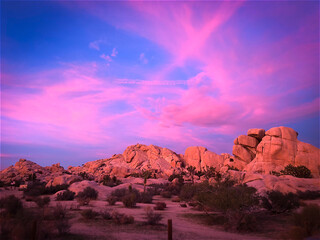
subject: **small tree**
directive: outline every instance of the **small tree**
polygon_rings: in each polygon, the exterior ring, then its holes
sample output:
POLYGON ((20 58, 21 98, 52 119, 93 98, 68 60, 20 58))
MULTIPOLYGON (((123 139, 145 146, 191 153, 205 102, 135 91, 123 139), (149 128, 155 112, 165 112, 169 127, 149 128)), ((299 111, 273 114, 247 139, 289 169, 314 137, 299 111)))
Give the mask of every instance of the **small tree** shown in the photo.
POLYGON ((151 178, 152 172, 147 170, 148 171, 143 171, 142 175, 144 179, 144 193, 146 190, 147 179, 151 178))

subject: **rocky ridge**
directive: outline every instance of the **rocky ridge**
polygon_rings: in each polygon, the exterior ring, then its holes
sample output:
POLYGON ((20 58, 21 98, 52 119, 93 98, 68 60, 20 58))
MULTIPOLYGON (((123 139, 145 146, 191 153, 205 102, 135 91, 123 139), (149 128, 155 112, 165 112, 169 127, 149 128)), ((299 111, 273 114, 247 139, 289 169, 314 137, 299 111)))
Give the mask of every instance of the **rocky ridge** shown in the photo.
POLYGON ((32 174, 36 174, 36 178, 47 183, 47 186, 52 186, 64 184, 71 184, 84 180, 93 180, 99 183, 106 174, 120 178, 124 178, 132 175, 137 175, 147 170, 151 171, 154 177, 166 179, 173 173, 178 173, 184 171, 186 167, 193 166, 198 170, 203 170, 209 167, 213 167, 225 175, 229 175, 239 182, 248 184, 264 190, 280 189, 282 191, 293 191, 305 186, 309 189, 320 189, 320 157, 320 149, 309 144, 302 142, 297 139, 298 133, 292 129, 287 127, 270 128, 267 132, 263 129, 252 129, 248 130, 247 135, 240 135, 234 141, 234 145, 232 151, 232 155, 226 153, 219 155, 210 151, 204 147, 198 146, 188 147, 183 155, 174 152, 168 149, 152 145, 147 146, 142 144, 138 144, 127 147, 123 154, 117 154, 107 159, 102 159, 85 163, 83 166, 73 167, 69 167, 66 171, 59 163, 48 167, 43 167, 26 159, 20 159, 16 164, 5 169, 0 172, 0 180, 6 183, 9 183, 14 180, 27 180, 32 174), (283 168, 290 164, 296 166, 303 165, 310 169, 314 179, 297 179, 290 176, 282 176, 278 177, 271 175, 272 171, 280 172, 283 168))

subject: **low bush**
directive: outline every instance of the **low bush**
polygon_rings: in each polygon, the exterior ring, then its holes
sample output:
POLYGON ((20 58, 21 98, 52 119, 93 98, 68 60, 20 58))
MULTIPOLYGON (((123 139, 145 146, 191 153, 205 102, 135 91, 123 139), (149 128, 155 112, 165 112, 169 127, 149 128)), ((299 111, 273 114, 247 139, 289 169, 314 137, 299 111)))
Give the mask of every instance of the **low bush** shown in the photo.
POLYGON ((115 205, 117 201, 117 198, 114 196, 110 195, 109 197, 108 195, 107 201, 109 205, 115 205))
POLYGON ((119 179, 118 180, 116 176, 113 176, 111 179, 110 175, 105 175, 102 180, 102 184, 106 186, 113 187, 121 184, 122 183, 119 179))
POLYGON ((100 212, 101 217, 106 220, 111 220, 112 219, 112 215, 110 211, 111 210, 106 209, 105 210, 100 212))
POLYGON ((154 208, 156 210, 164 210, 166 207, 166 203, 164 202, 157 202, 154 208))
POLYGON ((92 200, 96 200, 98 196, 98 193, 94 188, 90 187, 86 187, 83 191, 78 193, 77 196, 79 198, 86 198, 92 200))
POLYGON ((124 214, 122 214, 116 211, 115 210, 112 214, 112 220, 117 224, 130 224, 134 223, 134 218, 133 216, 129 216, 124 214))
POLYGON ((148 192, 143 192, 140 194, 139 201, 141 203, 152 203, 153 197, 152 193, 151 193, 147 191, 148 192))
POLYGON ((162 191, 160 195, 162 196, 160 197, 167 198, 171 198, 172 197, 172 193, 169 191, 162 191))
POLYGON ((64 235, 68 233, 69 233, 71 226, 67 217, 66 218, 67 213, 67 209, 60 204, 57 204, 55 208, 54 206, 53 212, 54 222, 54 226, 57 230, 59 234, 60 235, 64 235))
POLYGON ((244 211, 240 211, 238 210, 234 211, 232 210, 227 212, 226 217, 227 215, 227 223, 225 223, 225 229, 228 230, 240 232, 252 232, 257 230, 258 223, 255 216, 251 213, 244 211))
POLYGON ((86 219, 95 219, 98 215, 99 217, 99 213, 94 211, 91 209, 86 209, 81 212, 81 216, 86 219))
POLYGON ((75 194, 75 193, 69 190, 66 190, 62 192, 57 195, 56 200, 59 201, 70 201, 74 200, 75 194))
POLYGON ((284 175, 291 175, 298 178, 312 178, 311 171, 306 167, 302 165, 296 167, 290 164, 286 166, 285 169, 280 171, 281 174, 284 175))
POLYGON ((131 208, 135 207, 137 202, 137 198, 135 194, 133 193, 129 193, 123 197, 122 200, 123 203, 125 207, 130 208, 131 208))
POLYGON ((298 196, 296 194, 290 193, 284 194, 278 191, 272 191, 267 193, 267 197, 263 197, 262 200, 262 206, 269 211, 273 213, 280 213, 289 212, 299 207, 300 205, 298 196))
POLYGON ((192 200, 192 199, 194 196, 197 190, 197 185, 190 184, 186 184, 182 186, 179 196, 180 199, 184 201, 188 201, 192 200))
POLYGON ((306 206, 302 209, 300 213, 298 213, 294 214, 294 223, 296 226, 301 228, 301 231, 304 236, 304 237, 308 237, 320 232, 320 207, 316 204, 311 204, 306 206))
POLYGON ((23 210, 23 205, 21 200, 13 195, 10 195, 6 197, 0 199, 0 208, 2 208, 6 211, 4 212, 8 214, 11 216, 12 216, 16 215, 19 211, 23 210))
POLYGON ((126 194, 128 190, 124 188, 119 188, 121 189, 117 189, 112 192, 111 191, 111 196, 115 197, 117 200, 118 201, 122 201, 122 199, 126 194))
POLYGON ((48 205, 49 205, 50 201, 50 198, 48 197, 44 197, 40 198, 42 197, 38 197, 34 200, 38 207, 42 208, 48 205))
POLYGON ((45 195, 54 194, 59 191, 63 190, 67 190, 69 186, 70 185, 64 184, 60 185, 52 186, 48 187, 44 187, 41 192, 41 195, 45 195))
POLYGON ((259 204, 259 199, 256 194, 256 189, 243 185, 227 187, 226 186, 217 188, 212 188, 209 186, 202 185, 198 190, 194 198, 198 202, 199 206, 201 206, 205 209, 210 209, 225 212, 229 210, 242 210, 247 209, 259 204))
POLYGON ((308 190, 304 192, 298 191, 297 196, 298 194, 299 199, 306 200, 314 200, 320 198, 320 191, 312 191, 308 190))
POLYGON ((153 209, 149 207, 145 209, 145 213, 146 223, 150 225, 154 225, 159 224, 159 223, 162 219, 163 218, 161 214, 157 213, 156 213, 152 210, 153 209))

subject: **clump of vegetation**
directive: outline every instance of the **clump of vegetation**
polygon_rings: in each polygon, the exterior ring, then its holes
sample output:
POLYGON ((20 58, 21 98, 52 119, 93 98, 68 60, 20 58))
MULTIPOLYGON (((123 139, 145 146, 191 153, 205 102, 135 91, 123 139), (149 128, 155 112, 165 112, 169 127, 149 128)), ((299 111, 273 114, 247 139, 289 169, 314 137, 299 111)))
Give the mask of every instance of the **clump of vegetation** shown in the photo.
POLYGON ((228 230, 239 232, 252 232, 257 230, 258 223, 254 214, 247 211, 242 211, 239 210, 235 211, 228 211, 226 215, 227 215, 227 220, 225 224, 224 225, 225 229, 228 230))
POLYGON ((82 211, 81 214, 83 218, 88 219, 95 219, 98 215, 99 217, 99 213, 95 211, 94 211, 91 209, 86 209, 82 211))
POLYGON ((111 206, 116 204, 117 200, 118 199, 114 196, 110 195, 109 197, 108 195, 107 201, 110 206, 111 204, 111 206))
POLYGON ((84 197, 88 198, 92 200, 96 200, 98 196, 98 194, 97 190, 93 189, 95 188, 90 187, 86 187, 82 192, 79 192, 77 196, 80 197, 84 197))
POLYGON ((172 193, 169 191, 162 191, 160 195, 161 195, 161 197, 167 198, 171 198, 172 197, 172 193))
POLYGON ((102 180, 102 184, 106 186, 113 187, 121 184, 122 183, 119 179, 118 180, 116 176, 113 176, 111 179, 110 175, 105 175, 102 180))
POLYGON ((134 223, 134 218, 133 216, 125 215, 127 214, 122 214, 116 211, 113 211, 112 216, 112 220, 117 224, 130 224, 134 223))
POLYGON ((42 208, 49 205, 50 201, 50 198, 48 197, 44 197, 40 198, 42 197, 38 197, 34 200, 38 207, 42 208))
POLYGON ((300 205, 298 196, 296 194, 290 193, 284 194, 278 191, 272 191, 267 193, 267 197, 263 197, 262 200, 262 206, 269 211, 273 213, 280 213, 289 212, 299 207, 300 205))
POLYGON ((290 164, 286 166, 285 169, 280 171, 281 174, 284 175, 291 175, 298 178, 312 178, 311 171, 306 167, 302 165, 296 167, 290 164))
POLYGON ((320 207, 316 204, 311 204, 306 206, 305 206, 300 213, 298 213, 294 214, 294 221, 295 227, 296 225, 295 231, 298 232, 298 235, 304 237, 302 238, 306 238, 320 232, 320 207))
POLYGON ((173 173, 173 174, 169 176, 168 181, 172 182, 173 180, 177 178, 178 179, 178 183, 181 184, 185 183, 184 182, 184 180, 183 175, 184 175, 183 173, 179 174, 173 173))
POLYGON ((150 225, 154 225, 159 224, 159 223, 162 219, 163 218, 161 214, 157 213, 154 212, 152 208, 148 207, 145 209, 145 213, 146 223, 150 225))
POLYGON ((314 200, 320 198, 320 191, 312 191, 308 190, 304 192, 298 191, 297 196, 298 194, 299 199, 306 200, 314 200))
POLYGON ((137 200, 137 195, 133 192, 130 193, 129 191, 129 193, 125 195, 122 199, 122 201, 125 207, 130 208, 134 208, 136 206, 137 200))
POLYGON ((42 195, 46 195, 53 194, 59 191, 68 189, 69 186, 65 184, 61 185, 52 186, 48 187, 44 186, 47 184, 43 182, 41 182, 37 180, 38 181, 35 181, 29 182, 26 189, 24 189, 24 196, 29 197, 36 197, 42 195))
POLYGON ((100 212, 101 217, 106 220, 111 220, 112 219, 112 215, 110 211, 111 210, 106 209, 105 210, 100 212))
POLYGON ((145 203, 152 203, 153 198, 153 194, 152 193, 147 191, 148 192, 142 192, 140 195, 140 196, 138 200, 140 201, 138 202, 145 203))
POLYGON ((68 233, 69 233, 71 226, 70 222, 69 224, 69 219, 66 217, 67 213, 67 209, 60 204, 57 204, 55 208, 53 209, 54 225, 60 235, 64 235, 68 233))
POLYGON ((156 210, 164 210, 166 207, 166 203, 164 202, 157 202, 154 208, 156 210))
POLYGON ((70 201, 74 200, 75 194, 75 193, 69 190, 66 190, 58 194, 57 195, 56 200, 59 201, 70 201))
POLYGON ((0 199, 0 208, 2 208, 6 211, 4 212, 10 216, 13 216, 17 214, 18 212, 23 210, 23 205, 21 200, 13 195, 10 195, 6 197, 0 199))
POLYGON ((228 169, 228 170, 241 171, 239 169, 233 166, 227 165, 228 169))
POLYGON ((86 172, 81 172, 77 174, 79 175, 78 176, 82 177, 84 181, 85 180, 93 180, 93 178, 86 172))

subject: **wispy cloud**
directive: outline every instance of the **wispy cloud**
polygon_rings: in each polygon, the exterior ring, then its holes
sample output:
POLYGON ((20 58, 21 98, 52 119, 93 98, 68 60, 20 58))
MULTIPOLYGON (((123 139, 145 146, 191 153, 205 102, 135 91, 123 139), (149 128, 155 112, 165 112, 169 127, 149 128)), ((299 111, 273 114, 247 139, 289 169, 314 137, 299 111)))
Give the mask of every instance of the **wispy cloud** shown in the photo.
POLYGON ((144 53, 141 53, 139 57, 139 60, 144 64, 148 64, 148 62, 149 62, 144 53))
POLYGON ((112 57, 116 57, 118 53, 117 49, 115 48, 113 48, 111 55, 112 57))
POLYGON ((105 43, 105 41, 103 40, 96 40, 94 41, 89 43, 89 48, 94 49, 98 51, 100 51, 100 45, 105 43))

